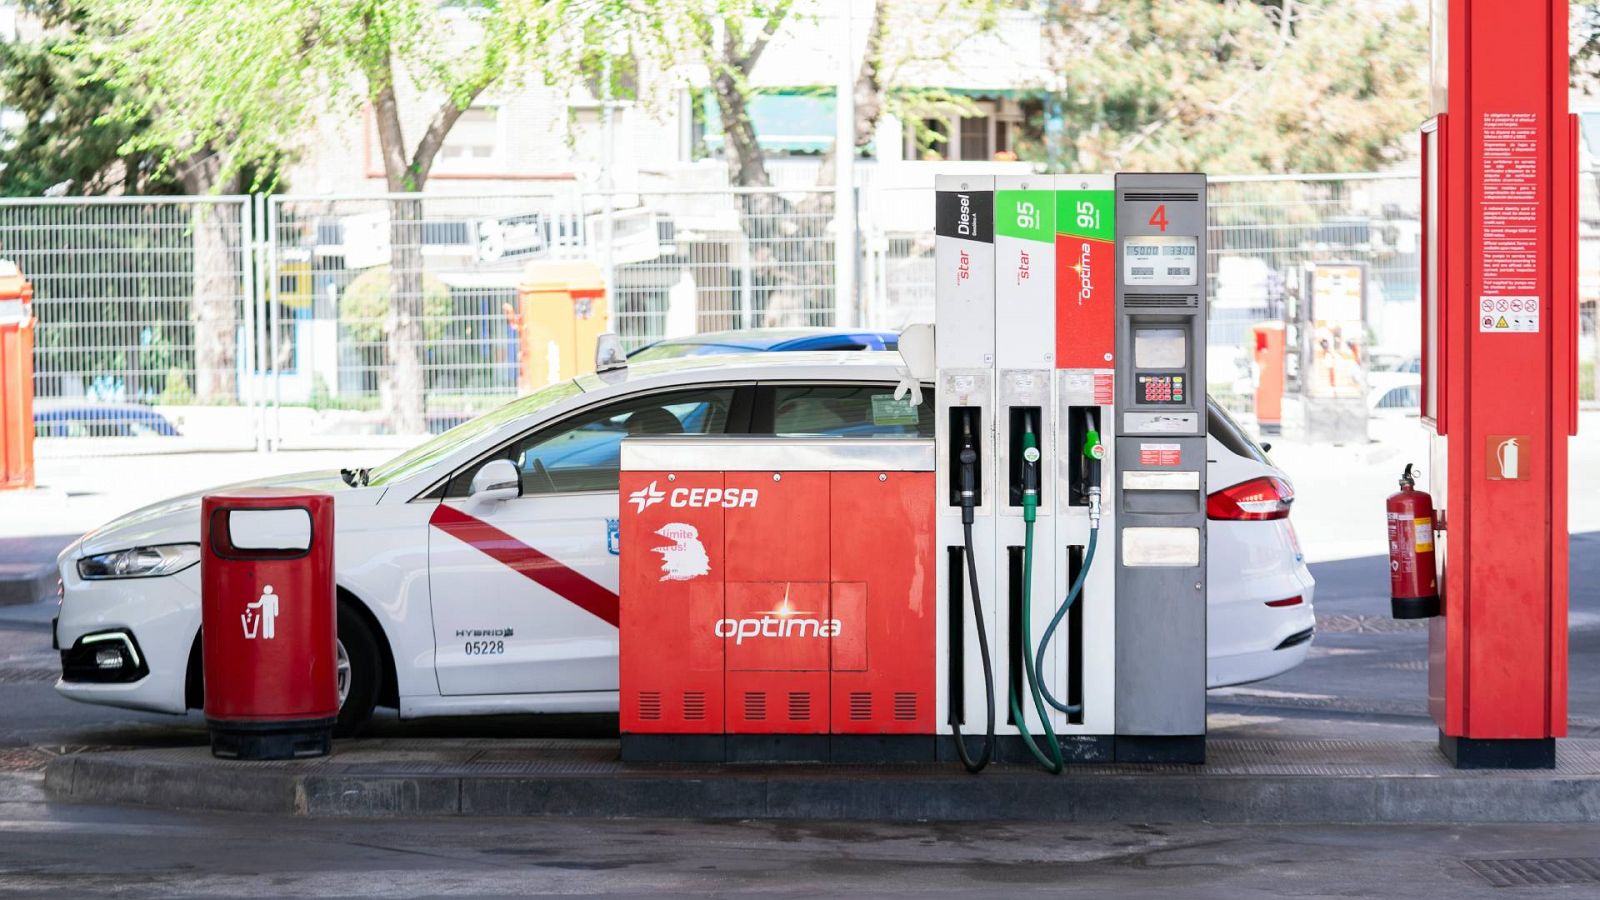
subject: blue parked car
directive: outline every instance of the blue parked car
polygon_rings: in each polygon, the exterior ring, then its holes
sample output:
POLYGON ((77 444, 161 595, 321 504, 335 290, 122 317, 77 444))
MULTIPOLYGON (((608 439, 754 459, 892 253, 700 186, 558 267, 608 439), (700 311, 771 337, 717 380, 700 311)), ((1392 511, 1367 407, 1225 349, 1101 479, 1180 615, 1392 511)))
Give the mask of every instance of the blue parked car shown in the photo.
POLYGON ((723 331, 661 340, 641 347, 629 354, 630 362, 710 355, 756 352, 809 351, 892 351, 898 349, 898 332, 877 330, 816 327, 812 328, 770 328, 723 331))
POLYGON ((161 414, 147 407, 130 404, 97 403, 92 401, 41 401, 36 403, 33 414, 35 433, 38 438, 85 437, 180 436, 178 429, 161 414))

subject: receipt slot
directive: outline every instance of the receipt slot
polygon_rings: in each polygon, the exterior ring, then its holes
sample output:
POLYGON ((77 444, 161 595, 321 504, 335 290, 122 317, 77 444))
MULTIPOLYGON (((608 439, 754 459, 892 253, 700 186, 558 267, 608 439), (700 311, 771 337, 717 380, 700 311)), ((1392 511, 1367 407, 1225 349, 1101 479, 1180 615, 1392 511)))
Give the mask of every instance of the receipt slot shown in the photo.
POLYGON ((1119 174, 1116 178, 1116 482, 1114 486, 1118 543, 1116 601, 1116 756, 1119 761, 1204 761, 1206 661, 1206 494, 1207 426, 1204 386, 1207 285, 1205 243, 1208 181, 1200 174, 1119 174))
POLYGON ((202 504, 202 645, 205 694, 204 709, 215 757, 255 760, 286 759, 327 755, 340 706, 337 682, 336 608, 333 561, 334 504, 331 495, 274 489, 257 489, 206 496, 202 504))

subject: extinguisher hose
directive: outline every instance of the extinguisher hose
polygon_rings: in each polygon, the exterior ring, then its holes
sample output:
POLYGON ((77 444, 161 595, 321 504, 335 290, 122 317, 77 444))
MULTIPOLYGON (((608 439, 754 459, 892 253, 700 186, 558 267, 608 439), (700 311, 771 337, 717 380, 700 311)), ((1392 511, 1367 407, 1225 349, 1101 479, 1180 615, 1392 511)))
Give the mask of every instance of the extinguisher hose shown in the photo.
MULTIPOLYGON (((1097 524, 1090 528, 1083 564, 1066 597, 1055 613, 1043 635, 1034 664, 1035 670, 1042 670, 1047 649, 1064 617, 1081 595, 1084 582, 1094 560, 1099 528, 1097 524)), ((1039 687, 1044 700, 1053 708, 1067 714, 1076 714, 1082 712, 1082 704, 1071 704, 1063 703, 1051 694, 1046 683, 1040 682, 1039 687)))
POLYGON ((975 761, 969 753, 959 725, 960 711, 956 711, 951 724, 958 755, 968 772, 977 773, 986 767, 992 759, 995 740, 996 712, 992 665, 980 597, 976 563, 973 545, 972 522, 963 522, 965 555, 978 643, 983 667, 987 710, 985 737, 981 752, 975 761))

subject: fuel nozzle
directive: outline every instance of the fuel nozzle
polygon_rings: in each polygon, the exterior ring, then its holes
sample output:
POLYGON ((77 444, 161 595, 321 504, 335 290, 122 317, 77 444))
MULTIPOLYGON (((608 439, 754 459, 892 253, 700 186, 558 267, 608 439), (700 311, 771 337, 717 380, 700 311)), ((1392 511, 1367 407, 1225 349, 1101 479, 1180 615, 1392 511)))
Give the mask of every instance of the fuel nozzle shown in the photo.
POLYGON ((961 447, 958 459, 959 465, 959 494, 962 510, 962 522, 969 525, 974 523, 974 510, 978 503, 977 490, 977 470, 978 454, 972 430, 970 410, 963 410, 961 417, 961 447))
POLYGON ((1041 453, 1032 415, 1025 412, 1022 418, 1023 425, 1021 462, 1022 468, 1022 503, 1025 521, 1034 521, 1039 503, 1041 453))
POLYGON ((1102 463, 1106 450, 1091 419, 1086 428, 1084 444, 1082 449, 1086 470, 1087 495, 1089 506, 1089 516, 1091 528, 1097 528, 1101 519, 1102 463))

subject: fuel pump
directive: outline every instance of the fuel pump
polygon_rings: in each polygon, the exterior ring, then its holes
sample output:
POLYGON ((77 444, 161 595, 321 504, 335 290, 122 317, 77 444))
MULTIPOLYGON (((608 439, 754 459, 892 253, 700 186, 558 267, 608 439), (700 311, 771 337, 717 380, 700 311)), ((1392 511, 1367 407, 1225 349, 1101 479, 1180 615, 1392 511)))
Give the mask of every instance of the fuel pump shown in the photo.
POLYGON ((935 335, 937 476, 939 487, 936 540, 938 638, 936 642, 938 715, 942 728, 936 751, 941 759, 958 759, 969 771, 978 772, 994 760, 998 722, 995 686, 998 679, 995 641, 1001 632, 992 593, 983 588, 993 584, 996 459, 994 451, 995 272, 994 178, 990 176, 941 176, 936 179, 935 257, 937 312, 935 335), (982 738, 967 734, 978 721, 983 723, 982 738))

